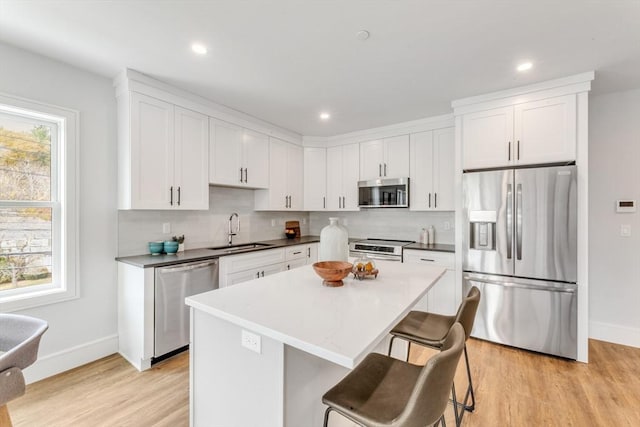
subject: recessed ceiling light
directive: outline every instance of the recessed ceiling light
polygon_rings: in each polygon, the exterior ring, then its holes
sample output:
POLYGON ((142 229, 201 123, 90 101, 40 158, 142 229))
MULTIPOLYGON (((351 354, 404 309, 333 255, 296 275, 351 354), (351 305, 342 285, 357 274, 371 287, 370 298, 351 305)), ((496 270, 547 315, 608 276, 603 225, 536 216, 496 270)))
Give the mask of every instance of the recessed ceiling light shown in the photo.
POLYGON ((330 114, 326 112, 322 112, 321 114, 320 112, 320 119, 323 120, 328 120, 330 118, 330 114))
POLYGON ((200 43, 193 43, 191 46, 192 51, 197 54, 201 55, 205 55, 207 52, 207 47, 204 45, 200 43))
POLYGON ((370 35, 369 31, 365 30, 361 30, 356 33, 356 37, 357 39, 362 41, 367 40, 370 36, 370 35))
POLYGON ((526 71, 531 69, 533 65, 531 62, 526 62, 519 64, 517 67, 517 71, 522 72, 526 71))

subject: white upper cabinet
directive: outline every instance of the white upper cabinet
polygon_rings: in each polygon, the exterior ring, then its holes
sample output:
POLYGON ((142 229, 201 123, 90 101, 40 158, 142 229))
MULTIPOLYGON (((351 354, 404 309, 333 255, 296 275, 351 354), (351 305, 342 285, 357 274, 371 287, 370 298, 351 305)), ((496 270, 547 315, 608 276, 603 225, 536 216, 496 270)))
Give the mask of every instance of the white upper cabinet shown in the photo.
POLYGON ((409 176, 410 169, 409 164, 409 135, 401 135, 392 137, 360 143, 360 180, 369 180, 381 178, 397 178, 409 176))
POLYGON ((137 92, 128 92, 118 97, 119 121, 119 209, 208 209, 208 139, 207 116, 137 92))
POLYGON ((177 187, 177 207, 186 210, 209 209, 209 188, 207 180, 208 172, 208 116, 176 106, 175 107, 175 141, 174 182, 177 187))
POLYGON ((267 136, 218 119, 210 118, 210 138, 209 183, 219 185, 253 188, 267 188, 269 183, 269 142, 267 136))
POLYGON ((331 147, 327 149, 327 198, 326 209, 333 211, 342 210, 355 211, 359 210, 358 205, 358 189, 359 169, 358 165, 359 161, 359 148, 358 144, 351 144, 347 145, 331 147))
POLYGON ((576 94, 567 95, 466 114, 462 116, 463 166, 464 170, 519 165, 540 164, 576 160, 576 94))
POLYGON ((410 210, 440 210, 451 211, 455 209, 454 196, 454 128, 446 128, 412 134, 410 138, 411 161, 410 188, 410 210))
POLYGON ((576 160, 576 95, 570 95, 566 96, 519 104, 514 107, 514 118, 515 160, 516 164, 537 164, 576 160))
POLYGON ((255 210, 295 210, 300 211, 303 207, 303 165, 304 161, 303 148, 299 146, 285 142, 276 138, 270 138, 269 147, 269 190, 257 190, 255 193, 255 210))
POLYGON ((326 209, 327 171, 327 149, 323 148, 308 147, 304 149, 304 210, 309 211, 320 211, 326 209))

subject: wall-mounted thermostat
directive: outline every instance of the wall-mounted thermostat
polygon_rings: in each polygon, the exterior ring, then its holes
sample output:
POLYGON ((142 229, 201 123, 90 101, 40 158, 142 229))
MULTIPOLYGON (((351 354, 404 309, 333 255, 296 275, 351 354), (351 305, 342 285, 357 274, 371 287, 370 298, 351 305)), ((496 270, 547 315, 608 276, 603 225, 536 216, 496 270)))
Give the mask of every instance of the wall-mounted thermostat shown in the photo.
POLYGON ((621 213, 629 213, 636 212, 636 201, 634 200, 617 200, 616 205, 616 212, 621 213))

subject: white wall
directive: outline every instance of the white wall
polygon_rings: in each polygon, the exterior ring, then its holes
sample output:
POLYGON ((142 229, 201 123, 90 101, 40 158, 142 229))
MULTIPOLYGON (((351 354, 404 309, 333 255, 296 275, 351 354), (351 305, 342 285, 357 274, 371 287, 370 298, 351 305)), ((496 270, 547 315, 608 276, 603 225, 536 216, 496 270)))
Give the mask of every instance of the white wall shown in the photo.
POLYGON ((431 225, 435 226, 436 234, 436 243, 454 244, 454 212, 417 212, 406 209, 382 208, 380 209, 367 209, 357 212, 310 212, 310 234, 319 235, 322 228, 329 224, 328 217, 339 217, 341 224, 346 226, 350 238, 371 238, 394 239, 418 241, 421 230, 431 225), (449 226, 448 231, 446 226, 447 222, 449 226))
POLYGON ((148 254, 147 242, 157 240, 170 240, 173 235, 185 235, 185 249, 190 249, 214 246, 226 245, 228 241, 228 221, 233 211, 239 214, 241 225, 240 233, 232 239, 234 243, 239 243, 284 238, 285 221, 296 220, 300 221, 302 235, 309 234, 308 218, 309 214, 305 212, 254 212, 254 190, 217 187, 210 187, 209 211, 131 211, 121 210, 118 214, 119 256, 148 254), (162 234, 162 223, 170 223, 171 233, 162 234), (271 220, 275 220, 275 226, 271 225, 271 220))
POLYGON ((110 80, 78 69, 65 64, 0 43, 0 91, 9 94, 80 111, 80 136, 79 140, 80 170, 78 175, 79 185, 79 234, 80 298, 26 310, 21 313, 42 318, 49 322, 50 327, 42 339, 38 362, 26 371, 27 380, 32 381, 76 366, 117 351, 116 286, 116 267, 113 259, 116 255, 117 241, 116 178, 116 128, 114 91, 110 80))
POLYGON ((590 337, 602 340, 640 347, 640 212, 621 214, 615 212, 615 201, 619 199, 634 199, 640 202, 640 89, 591 97, 589 116, 589 141, 590 233, 589 279, 590 283, 590 337), (620 227, 623 223, 631 225, 632 237, 620 237, 620 227))

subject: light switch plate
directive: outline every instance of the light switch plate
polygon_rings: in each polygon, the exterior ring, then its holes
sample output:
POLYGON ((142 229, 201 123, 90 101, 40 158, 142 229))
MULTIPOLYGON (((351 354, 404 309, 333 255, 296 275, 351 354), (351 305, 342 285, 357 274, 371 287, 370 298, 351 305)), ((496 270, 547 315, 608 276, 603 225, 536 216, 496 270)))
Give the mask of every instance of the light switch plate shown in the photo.
POLYGON ((162 226, 162 231, 164 234, 168 234, 171 233, 171 228, 170 223, 163 223, 162 226))

